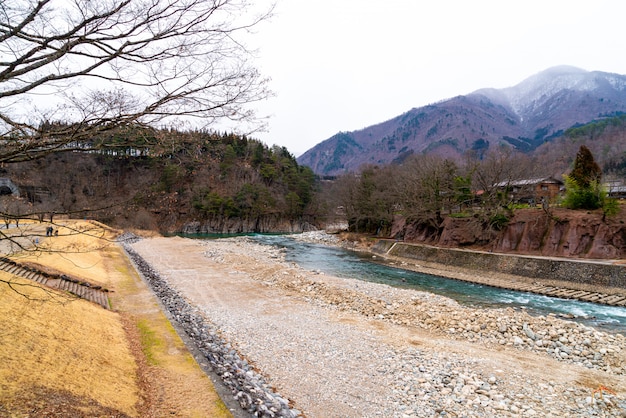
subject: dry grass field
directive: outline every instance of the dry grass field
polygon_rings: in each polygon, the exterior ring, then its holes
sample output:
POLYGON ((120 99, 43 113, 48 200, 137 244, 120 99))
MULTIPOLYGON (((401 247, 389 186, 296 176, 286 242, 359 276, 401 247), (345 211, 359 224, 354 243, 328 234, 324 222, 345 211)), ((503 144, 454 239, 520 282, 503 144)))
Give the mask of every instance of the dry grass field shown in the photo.
POLYGON ((210 380, 202 371, 188 351, 161 310, 151 291, 146 287, 119 246, 113 240, 116 232, 95 223, 67 220, 58 223, 59 236, 46 237, 44 224, 23 225, 28 234, 40 234, 37 251, 12 252, 11 258, 20 263, 53 273, 60 273, 109 289, 112 311, 0 271, 0 403, 0 416, 119 417, 228 417, 230 413, 219 398, 210 380))

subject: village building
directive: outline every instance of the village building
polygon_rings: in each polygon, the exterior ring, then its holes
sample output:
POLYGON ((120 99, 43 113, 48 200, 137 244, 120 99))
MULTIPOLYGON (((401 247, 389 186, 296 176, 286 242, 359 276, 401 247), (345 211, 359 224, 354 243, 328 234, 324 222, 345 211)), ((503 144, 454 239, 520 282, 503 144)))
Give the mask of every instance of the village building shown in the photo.
POLYGON ((500 189, 507 193, 509 200, 513 202, 534 204, 538 204, 543 201, 552 202, 564 191, 564 182, 552 177, 525 179, 501 182, 494 186, 500 189))
POLYGON ((626 198, 626 186, 622 180, 613 180, 607 182, 603 185, 607 193, 608 197, 620 199, 626 198))

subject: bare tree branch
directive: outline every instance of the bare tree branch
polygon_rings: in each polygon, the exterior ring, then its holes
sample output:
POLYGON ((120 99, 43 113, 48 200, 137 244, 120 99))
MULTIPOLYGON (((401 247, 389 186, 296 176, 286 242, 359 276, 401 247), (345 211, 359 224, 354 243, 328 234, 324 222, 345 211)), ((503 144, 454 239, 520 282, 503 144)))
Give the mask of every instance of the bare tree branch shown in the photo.
POLYGON ((0 162, 22 161, 57 151, 78 148, 98 148, 89 140, 98 134, 124 126, 153 126, 195 120, 205 127, 221 120, 251 122, 258 128, 260 122, 246 105, 268 97, 267 82, 249 62, 251 53, 238 38, 267 18, 269 13, 249 17, 247 0, 73 0, 14 0, 0 6, 0 162), (45 122, 64 121, 64 125, 50 125, 45 122))
POLYGON ((63 305, 79 299, 77 296, 67 292, 62 292, 58 290, 34 283, 23 280, 5 279, 0 278, 0 283, 6 285, 14 292, 28 300, 33 301, 57 303, 63 305))

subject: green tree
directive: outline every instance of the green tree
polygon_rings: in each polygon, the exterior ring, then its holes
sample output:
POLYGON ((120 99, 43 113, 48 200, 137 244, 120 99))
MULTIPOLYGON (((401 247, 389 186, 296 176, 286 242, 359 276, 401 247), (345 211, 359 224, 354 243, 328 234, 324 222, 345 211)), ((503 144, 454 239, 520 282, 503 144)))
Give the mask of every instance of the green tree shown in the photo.
POLYGON ((226 175, 236 162, 237 160, 237 154, 235 150, 231 144, 229 144, 225 147, 222 159, 220 163, 220 169, 223 175, 226 175))
POLYGON ((288 217, 292 219, 296 219, 302 215, 303 209, 303 204, 302 200, 297 193, 293 192, 289 192, 285 197, 285 201, 287 208, 286 213, 288 217))
POLYGON ((341 177, 339 187, 337 191, 340 195, 340 205, 343 206, 348 220, 350 231, 383 234, 388 233, 393 216, 394 201, 390 189, 389 184, 393 167, 365 166, 358 176, 350 174, 341 177))
POLYGON ((264 163, 260 165, 259 173, 263 179, 263 181, 267 184, 265 185, 271 186, 277 176, 277 172, 276 167, 272 164, 268 164, 264 163))
POLYGON ((255 219, 257 220, 264 215, 268 215, 275 210, 276 203, 269 189, 265 186, 261 184, 252 184, 248 183, 243 185, 236 195, 234 199, 238 212, 243 219, 255 219))
POLYGON ((469 205, 474 197, 472 193, 471 186, 471 176, 466 176, 458 175, 453 179, 454 186, 455 202, 461 207, 469 205))
POLYGON ((575 182, 580 187, 586 189, 591 187, 593 183, 600 183, 602 175, 601 169, 595 161, 591 152, 585 145, 581 145, 576 157, 573 170, 569 175, 570 179, 575 182))
POLYGON ((567 208, 574 209, 583 209, 590 210, 597 209, 603 206, 607 198, 601 187, 601 171, 590 150, 586 146, 581 145, 576 157, 573 170, 570 174, 564 176, 566 191, 562 204, 567 208))
POLYGON ((258 143, 254 149, 253 154, 252 163, 255 167, 259 165, 264 161, 266 153, 266 148, 262 143, 258 143))
POLYGON ((570 209, 580 209, 593 210, 601 207, 601 194, 600 185, 596 182, 591 183, 586 187, 581 187, 580 184, 569 175, 565 175, 564 178, 566 190, 565 195, 562 201, 563 206, 570 209))
POLYGON ((178 165, 174 164, 166 164, 163 168, 159 184, 156 185, 157 190, 161 190, 167 192, 171 192, 177 183, 180 179, 182 174, 182 169, 178 165))

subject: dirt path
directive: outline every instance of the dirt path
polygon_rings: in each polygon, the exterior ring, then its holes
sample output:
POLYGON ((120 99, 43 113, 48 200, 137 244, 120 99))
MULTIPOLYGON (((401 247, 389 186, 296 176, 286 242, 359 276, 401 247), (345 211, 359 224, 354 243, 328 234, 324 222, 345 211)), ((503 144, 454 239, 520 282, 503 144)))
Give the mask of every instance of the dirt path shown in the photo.
MULTIPOLYGON (((498 343, 456 330, 451 336, 449 323, 426 327, 413 313, 389 315, 390 306, 396 305, 401 312, 405 298, 423 311, 441 311, 446 313, 438 319, 477 317, 485 334, 495 320, 476 309, 471 310, 439 296, 389 288, 385 286, 311 274, 281 261, 279 254, 245 241, 204 242, 178 238, 155 238, 140 241, 132 247, 224 333, 224 337, 265 375, 281 395, 290 399, 309 416, 427 416, 444 411, 454 414, 465 412, 481 416, 532 416, 586 416, 597 412, 610 416, 622 416, 626 391, 626 377, 607 368, 591 368, 558 360, 541 351, 508 342, 498 343), (605 396, 608 402, 601 404, 591 399, 592 391, 601 385, 610 388, 616 394, 605 396)), ((565 341, 580 331, 568 323, 554 319, 565 341)), ((624 354, 618 347, 612 362, 615 371, 623 364, 624 354)), ((507 311, 496 315, 516 317, 522 314, 507 311)), ((539 323, 532 323, 536 332, 542 333, 539 323)))

